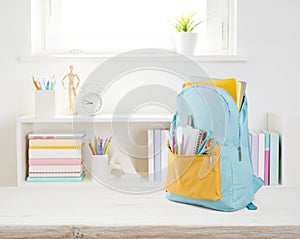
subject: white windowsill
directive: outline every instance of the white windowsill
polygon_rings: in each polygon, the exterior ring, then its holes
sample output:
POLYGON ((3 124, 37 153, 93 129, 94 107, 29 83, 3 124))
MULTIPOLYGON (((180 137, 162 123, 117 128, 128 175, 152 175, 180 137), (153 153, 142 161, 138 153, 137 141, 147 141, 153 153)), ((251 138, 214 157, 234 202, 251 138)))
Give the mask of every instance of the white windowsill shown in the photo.
MULTIPOLYGON (((47 55, 25 56, 19 56, 18 59, 19 62, 47 62, 52 63, 63 62, 61 63, 68 62, 93 62, 95 63, 107 60, 118 55, 114 54, 65 54, 63 55, 47 55)), ((235 55, 196 55, 190 57, 193 61, 200 62, 247 62, 247 56, 235 55)), ((143 58, 143 57, 147 58, 152 56, 146 55, 133 55, 132 58, 136 57, 143 58)), ((161 56, 162 57, 168 57, 176 56, 176 54, 171 54, 166 56, 165 55, 161 56)), ((124 56, 130 58, 132 56, 124 56)), ((160 57, 155 55, 154 57, 160 57)))

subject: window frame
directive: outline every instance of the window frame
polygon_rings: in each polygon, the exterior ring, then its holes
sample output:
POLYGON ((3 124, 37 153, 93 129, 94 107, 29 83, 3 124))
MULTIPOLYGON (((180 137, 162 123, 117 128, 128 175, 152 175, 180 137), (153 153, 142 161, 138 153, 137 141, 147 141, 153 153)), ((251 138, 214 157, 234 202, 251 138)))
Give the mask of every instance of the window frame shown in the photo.
MULTIPOLYGON (((46 14, 52 14, 51 4, 52 6, 52 0, 31 0, 31 52, 33 56, 43 55, 43 56, 66 55, 76 56, 93 55, 97 55, 101 56, 106 55, 114 55, 122 52, 114 52, 88 51, 84 52, 79 49, 68 50, 64 51, 57 51, 49 49, 46 49, 46 14)), ((237 19, 237 15, 236 0, 208 0, 207 5, 207 15, 211 14, 211 12, 215 12, 222 17, 222 31, 223 45, 227 46, 221 50, 207 50, 201 51, 201 53, 196 55, 204 55, 208 56, 221 55, 225 56, 236 55, 237 19), (224 15, 224 11, 221 11, 220 8, 213 8, 214 5, 223 5, 225 1, 228 5, 228 10, 224 15)))

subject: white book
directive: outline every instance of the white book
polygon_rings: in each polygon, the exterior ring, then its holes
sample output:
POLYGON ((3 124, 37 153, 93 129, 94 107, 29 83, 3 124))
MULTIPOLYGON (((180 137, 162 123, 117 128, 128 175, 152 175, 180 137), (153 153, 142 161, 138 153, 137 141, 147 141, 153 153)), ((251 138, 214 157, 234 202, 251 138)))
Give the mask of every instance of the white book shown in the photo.
MULTIPOLYGON (((184 138, 184 155, 195 155, 197 152, 199 146, 198 142, 199 143, 200 130, 199 129, 195 129, 189 126, 185 127, 178 127, 178 131, 182 131, 182 134, 184 138)), ((182 141, 179 138, 180 142, 182 141)), ((179 145, 178 146, 179 148, 179 145)))
POLYGON ((259 176, 259 143, 259 136, 258 134, 254 132, 250 132, 251 136, 251 156, 253 168, 253 171, 256 176, 259 176))
POLYGON ((153 129, 149 129, 148 132, 148 178, 150 181, 154 181, 154 144, 153 137, 154 139, 153 129))
POLYGON ((29 173, 39 172, 37 173, 46 172, 82 172, 83 170, 83 166, 81 165, 76 165, 58 166, 54 166, 50 165, 52 166, 29 166, 29 173))
POLYGON ((161 180, 161 144, 161 129, 154 129, 154 181, 160 182, 161 180))
POLYGON ((28 157, 31 158, 82 158, 82 153, 81 149, 29 149, 28 152, 28 157))
POLYGON ((263 180, 264 178, 264 172, 265 150, 265 134, 262 132, 258 132, 259 140, 259 151, 258 149, 259 153, 258 158, 259 163, 258 176, 262 178, 263 180))
POLYGON ((270 181, 270 185, 278 185, 279 183, 279 171, 280 167, 279 163, 279 133, 277 132, 270 132, 270 176, 269 174, 270 181))
POLYGON ((169 138, 169 130, 161 130, 161 178, 162 182, 166 182, 167 173, 168 163, 168 149, 167 145, 169 138))

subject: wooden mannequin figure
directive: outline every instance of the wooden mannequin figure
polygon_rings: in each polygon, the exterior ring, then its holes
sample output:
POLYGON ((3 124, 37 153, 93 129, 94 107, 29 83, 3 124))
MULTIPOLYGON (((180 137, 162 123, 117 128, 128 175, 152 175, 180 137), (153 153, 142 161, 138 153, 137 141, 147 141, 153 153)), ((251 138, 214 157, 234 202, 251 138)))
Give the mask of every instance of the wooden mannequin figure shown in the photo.
POLYGON ((69 66, 70 72, 71 73, 69 73, 63 77, 62 82, 63 87, 66 89, 68 89, 68 105, 67 114, 76 114, 76 112, 74 112, 74 106, 76 99, 76 95, 77 97, 76 91, 79 85, 80 81, 80 80, 76 73, 75 75, 73 72, 73 68, 75 68, 71 65, 69 66), (64 82, 67 77, 69 79, 67 87, 66 88, 65 82, 64 82), (77 83, 75 87, 75 79, 77 79, 77 83))

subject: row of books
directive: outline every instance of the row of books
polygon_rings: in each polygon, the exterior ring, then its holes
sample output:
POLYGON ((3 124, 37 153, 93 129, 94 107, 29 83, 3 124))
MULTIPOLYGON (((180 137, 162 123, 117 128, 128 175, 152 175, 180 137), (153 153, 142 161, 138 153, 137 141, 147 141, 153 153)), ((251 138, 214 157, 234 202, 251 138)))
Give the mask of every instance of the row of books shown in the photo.
POLYGON ((82 181, 85 175, 83 168, 83 162, 82 151, 84 134, 29 134, 28 137, 29 144, 28 151, 28 174, 27 181, 32 182, 44 182, 67 181, 82 181))
POLYGON ((254 174, 259 177, 263 179, 266 185, 280 185, 281 172, 280 141, 280 136, 278 132, 272 131, 271 132, 264 130, 259 131, 261 132, 250 132, 250 145, 254 174))
POLYGON ((168 150, 167 145, 169 130, 163 129, 149 129, 148 132, 148 176, 150 181, 159 182, 164 182, 166 179, 166 175, 168 164, 168 150))

